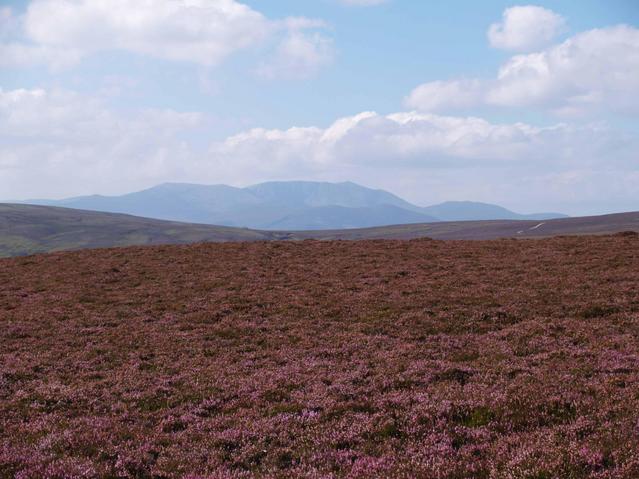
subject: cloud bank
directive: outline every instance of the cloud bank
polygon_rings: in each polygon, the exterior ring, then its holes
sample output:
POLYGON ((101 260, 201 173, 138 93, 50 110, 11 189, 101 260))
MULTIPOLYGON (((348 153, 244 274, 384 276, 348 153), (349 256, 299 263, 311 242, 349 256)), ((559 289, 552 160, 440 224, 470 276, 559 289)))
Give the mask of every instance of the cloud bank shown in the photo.
POLYGON ((305 18, 269 19, 259 12, 235 0, 85 0, 34 0, 29 5, 25 14, 20 17, 13 16, 8 8, 0 16, 5 23, 13 23, 15 29, 22 33, 22 40, 6 40, 0 44, 0 66, 30 66, 45 64, 54 69, 61 69, 74 66, 87 56, 104 51, 123 51, 170 61, 188 62, 207 67, 214 67, 236 52, 281 38, 277 52, 277 63, 270 70, 273 77, 281 70, 292 66, 307 76, 329 63, 332 56, 330 40, 316 30, 324 28, 323 22, 305 18))
POLYGON ((639 30, 625 24, 579 33, 559 44, 538 52, 513 56, 500 68, 493 80, 469 79, 429 82, 416 87, 405 99, 407 107, 425 111, 444 111, 481 106, 506 107, 531 107, 562 115, 583 115, 605 111, 621 113, 635 113, 639 111, 639 61, 639 30))

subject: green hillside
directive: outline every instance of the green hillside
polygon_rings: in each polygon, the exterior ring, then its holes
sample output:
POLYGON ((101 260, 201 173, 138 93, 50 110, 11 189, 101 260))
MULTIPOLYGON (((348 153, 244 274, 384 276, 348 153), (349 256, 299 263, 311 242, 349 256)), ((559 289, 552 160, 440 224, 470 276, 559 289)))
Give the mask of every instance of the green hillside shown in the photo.
POLYGON ((141 218, 122 214, 102 213, 46 206, 0 204, 0 257, 17 256, 44 252, 104 247, 156 244, 176 244, 206 242, 265 240, 278 238, 276 234, 245 229, 181 223, 141 218))

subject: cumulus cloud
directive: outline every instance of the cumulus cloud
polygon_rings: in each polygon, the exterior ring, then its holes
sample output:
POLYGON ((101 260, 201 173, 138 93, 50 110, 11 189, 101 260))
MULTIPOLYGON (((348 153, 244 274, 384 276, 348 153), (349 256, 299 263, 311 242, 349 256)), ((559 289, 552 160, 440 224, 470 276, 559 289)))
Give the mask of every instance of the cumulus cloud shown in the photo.
POLYGON ((404 102, 408 108, 434 112, 439 111, 447 111, 457 109, 462 109, 474 106, 480 102, 483 94, 483 83, 476 79, 460 79, 462 80, 442 81, 436 81, 425 83, 420 85, 411 92, 404 102))
POLYGON ((232 0, 211 0, 171 1, 167 0, 130 2, 125 0, 35 0, 29 6, 24 18, 24 28, 27 37, 37 45, 67 49, 78 49, 84 54, 103 50, 120 49, 171 60, 189 61, 214 66, 234 51, 252 45, 261 40, 269 33, 271 25, 263 15, 247 6, 232 0))
POLYGON ((578 113, 590 110, 638 111, 639 107, 639 98, 636 94, 639 89, 639 30, 629 26, 622 25, 613 27, 592 30, 578 34, 562 43, 541 52, 515 56, 500 68, 495 84, 488 93, 487 102, 507 106, 540 105, 564 113, 578 113))
POLYGON ((17 41, 14 39, 23 33, 22 19, 14 14, 10 7, 0 7, 0 67, 29 67, 42 64, 47 64, 54 69, 61 69, 77 63, 82 57, 82 51, 75 48, 68 48, 62 49, 58 47, 46 45, 41 45, 17 41))
POLYGON ((277 36, 289 33, 278 52, 279 62, 305 66, 307 71, 326 63, 321 56, 328 48, 329 41, 318 35, 304 36, 303 29, 323 27, 322 23, 311 19, 299 18, 272 20, 246 5, 235 0, 149 0, 131 2, 126 0, 33 0, 22 17, 12 16, 9 10, 0 11, 0 21, 13 17, 13 24, 19 24, 24 40, 0 43, 0 64, 7 66, 29 66, 44 63, 54 68, 64 68, 75 64, 88 55, 101 51, 120 50, 167 60, 189 62, 209 67, 217 65, 234 52, 251 47, 256 47, 277 36))
POLYGON ((334 54, 333 43, 331 39, 317 32, 309 33, 302 32, 298 29, 292 29, 280 43, 274 55, 260 66, 257 71, 260 76, 271 79, 277 78, 296 79, 303 79, 315 75, 319 70, 332 62, 334 54))
POLYGON ((496 48, 514 51, 529 51, 544 47, 552 42, 565 26, 565 21, 561 16, 550 10, 537 6, 527 5, 510 7, 504 10, 501 22, 492 24, 489 28, 487 35, 491 45, 496 48))
POLYGON ((23 89, 5 91, 0 89, 0 187, 5 199, 43 194, 61 194, 55 189, 69 184, 80 193, 136 185, 141 185, 140 181, 159 181, 174 175, 179 176, 183 168, 188 168, 188 159, 192 157, 192 149, 185 137, 200 125, 203 119, 201 114, 168 110, 142 110, 120 114, 108 108, 101 100, 63 90, 23 89))
POLYGON ((538 52, 513 56, 499 70, 495 79, 487 80, 469 79, 426 83, 417 87, 406 99, 408 107, 426 111, 448 111, 456 108, 483 105, 507 107, 535 107, 563 115, 582 115, 594 112, 639 112, 639 96, 635 95, 639 88, 639 29, 624 25, 581 32, 560 44, 538 52))
MULTIPOLYGON (((262 167, 271 170, 275 164, 283 170, 293 167, 302 167, 309 170, 347 164, 365 167, 375 165, 382 167, 399 168, 409 165, 424 167, 463 167, 475 165, 497 165, 523 163, 531 161, 572 161, 575 152, 582 152, 583 142, 596 131, 602 141, 607 137, 603 130, 595 127, 577 128, 562 124, 541 128, 522 123, 506 124, 494 124, 480 118, 446 116, 408 112, 380 115, 370 111, 355 116, 339 119, 326 129, 314 127, 301 128, 297 127, 284 130, 253 129, 230 137, 224 141, 213 145, 210 152, 213 161, 231 166, 234 170, 243 169, 254 171, 262 167)), ((587 159, 602 145, 595 145, 595 140, 589 140, 587 159)))

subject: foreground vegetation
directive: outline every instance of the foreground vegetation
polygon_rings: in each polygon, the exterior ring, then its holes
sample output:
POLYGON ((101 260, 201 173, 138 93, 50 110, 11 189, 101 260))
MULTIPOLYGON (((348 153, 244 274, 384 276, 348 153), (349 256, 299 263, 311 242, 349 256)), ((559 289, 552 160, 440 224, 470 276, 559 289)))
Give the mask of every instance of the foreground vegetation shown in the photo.
POLYGON ((631 234, 616 236, 470 242, 396 241, 211 244, 79 251, 1 260, 0 270, 0 477, 235 477, 626 478, 639 477, 639 238, 631 234))

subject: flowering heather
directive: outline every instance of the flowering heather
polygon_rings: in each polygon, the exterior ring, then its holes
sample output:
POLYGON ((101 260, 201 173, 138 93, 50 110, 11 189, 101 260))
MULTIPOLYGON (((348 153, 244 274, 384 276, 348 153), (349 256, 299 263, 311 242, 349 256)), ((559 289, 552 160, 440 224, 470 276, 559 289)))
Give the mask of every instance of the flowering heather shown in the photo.
POLYGON ((614 236, 470 242, 396 241, 213 244, 94 250, 0 260, 0 477, 35 478, 126 477, 191 478, 309 477, 314 478, 639 478, 639 239, 631 234, 614 236))

